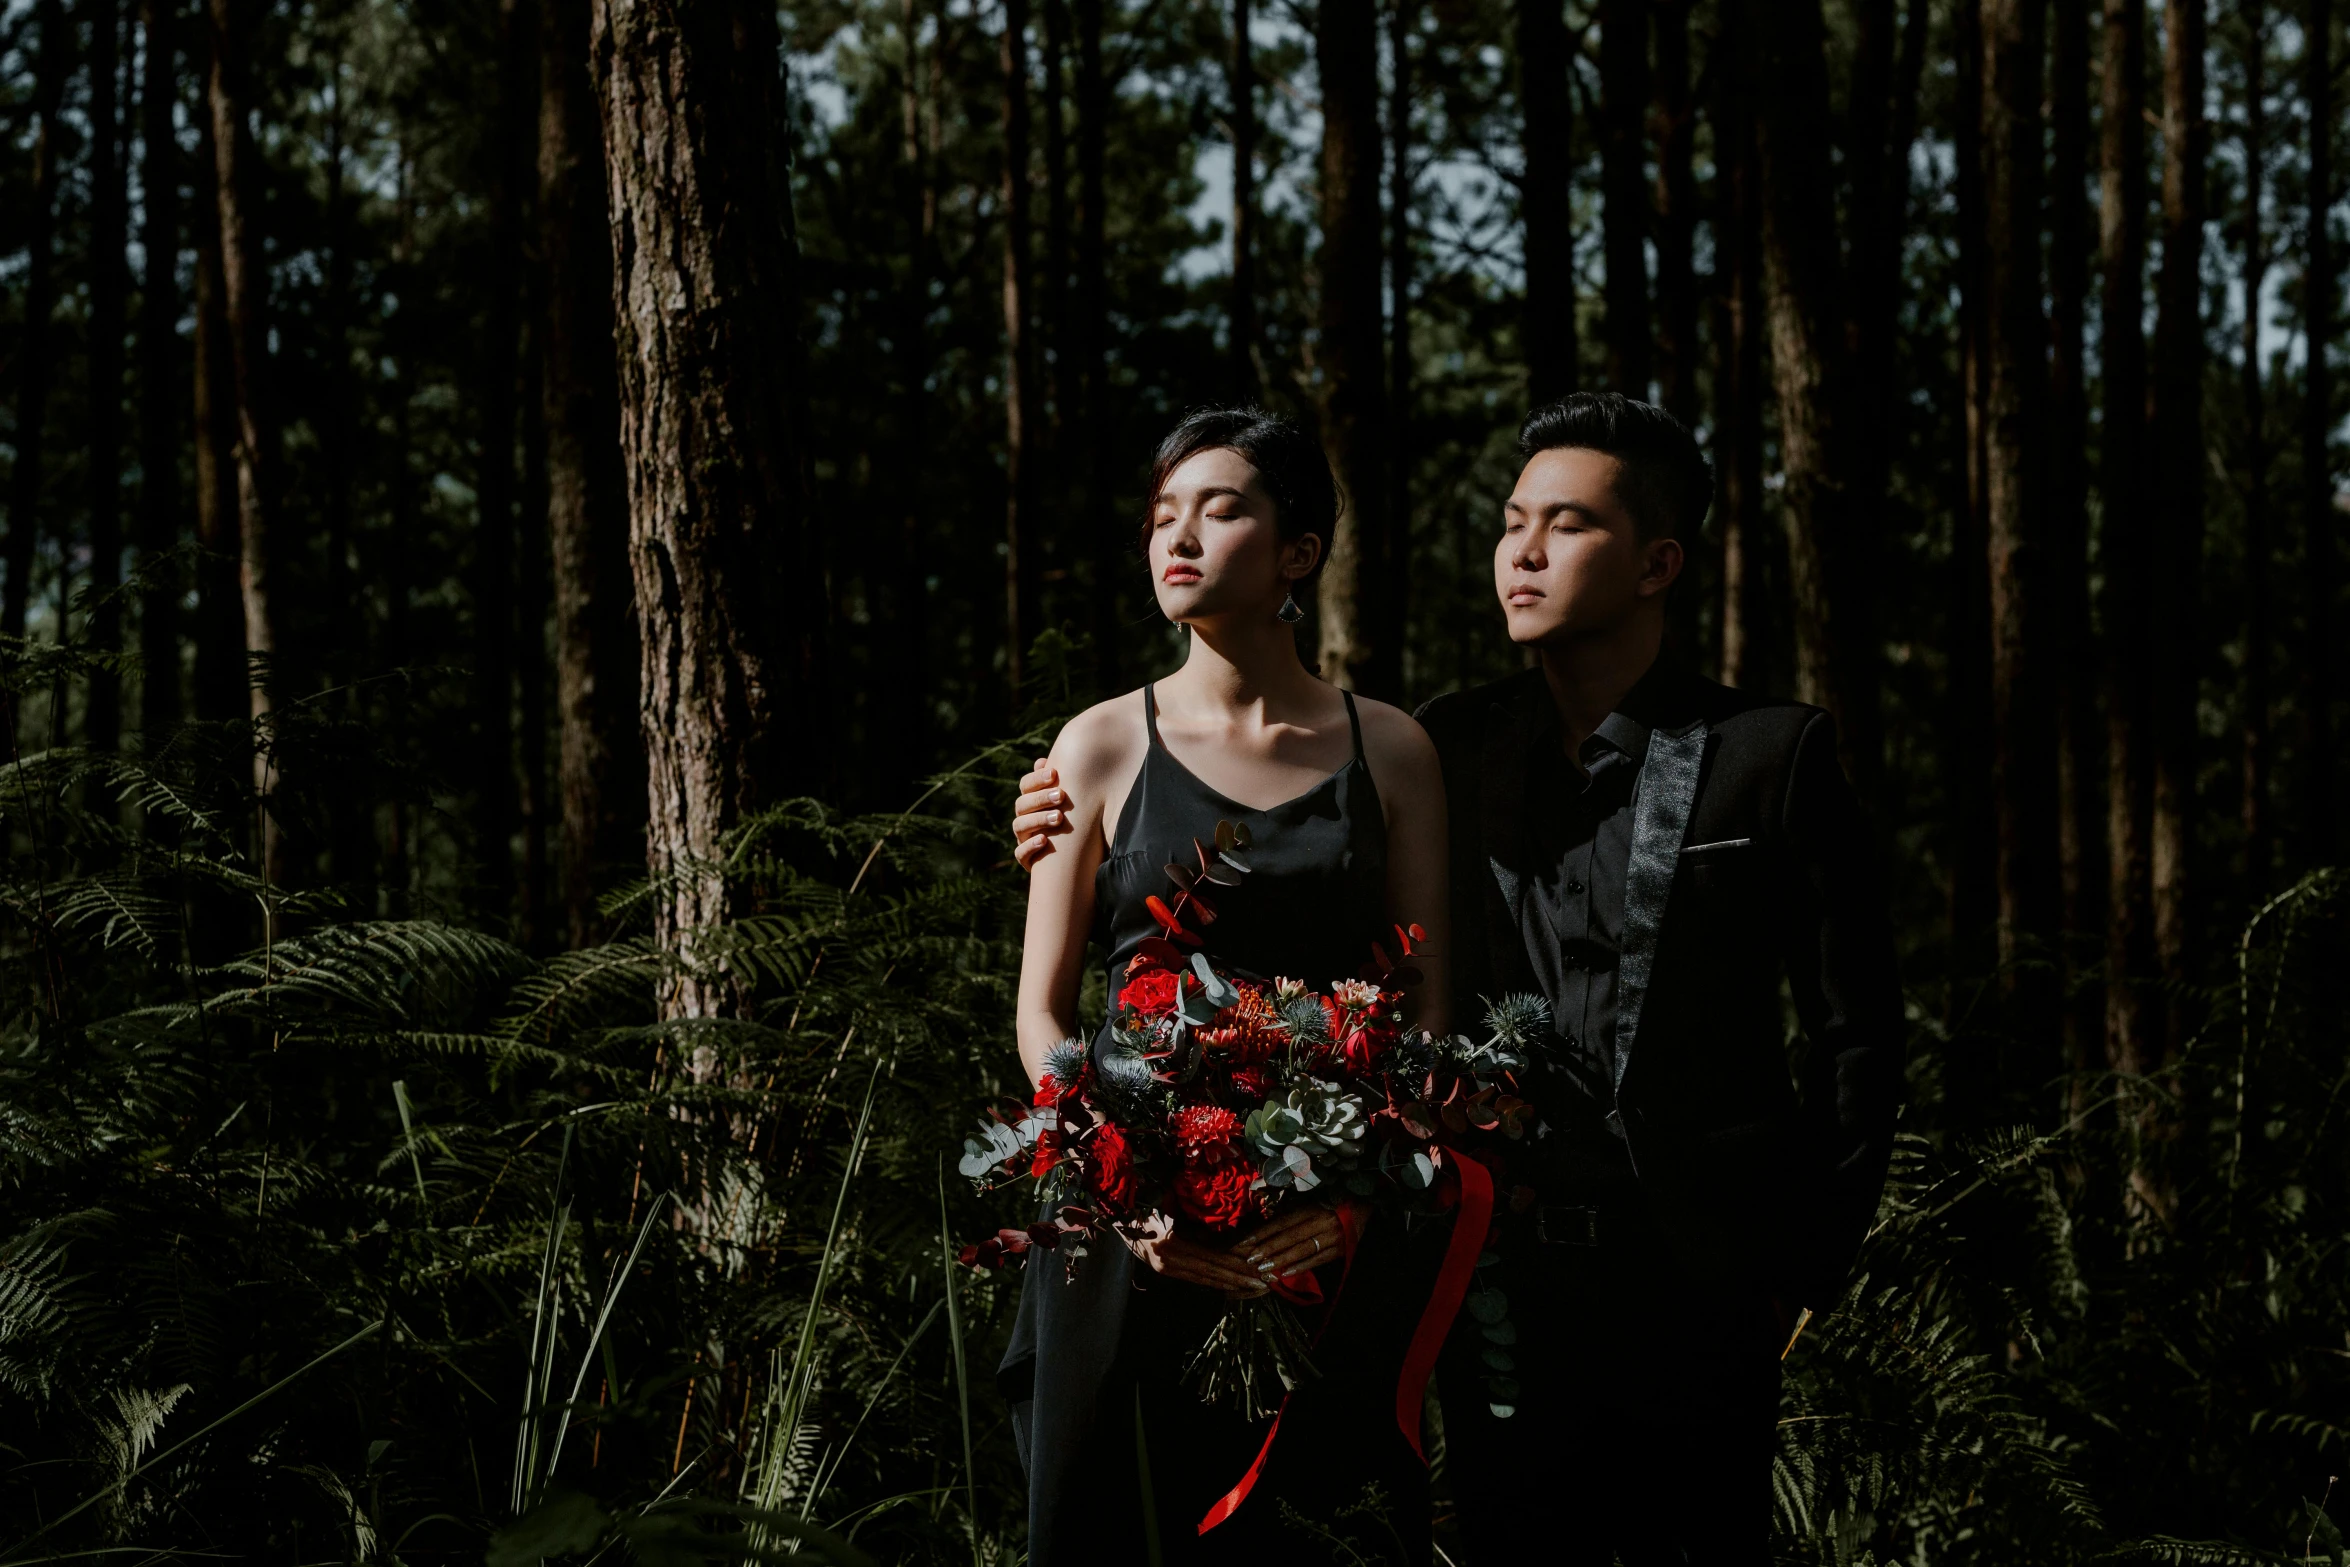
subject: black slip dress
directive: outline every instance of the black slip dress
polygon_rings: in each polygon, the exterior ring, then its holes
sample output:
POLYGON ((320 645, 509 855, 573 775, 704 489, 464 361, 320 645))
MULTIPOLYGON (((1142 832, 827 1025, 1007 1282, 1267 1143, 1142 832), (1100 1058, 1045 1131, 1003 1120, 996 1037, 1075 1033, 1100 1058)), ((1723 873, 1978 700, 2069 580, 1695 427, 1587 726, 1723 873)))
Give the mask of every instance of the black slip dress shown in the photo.
MULTIPOLYGON (((1322 1374, 1294 1393, 1260 1478, 1238 1511, 1203 1538, 1197 1524, 1256 1459, 1267 1427, 1203 1405, 1179 1383, 1182 1363, 1206 1337, 1225 1304, 1218 1292, 1157 1277, 1115 1242, 1095 1244, 1070 1277, 1060 1260, 1041 1254, 1026 1268, 1014 1334, 999 1372, 1028 1476, 1031 1567, 1147 1562, 1146 1519, 1154 1517, 1164 1564, 1260 1560, 1268 1548, 1326 1559, 1316 1528, 1356 1541, 1366 1561, 1427 1562, 1430 1519, 1425 1472, 1394 1421, 1396 1378, 1433 1275, 1433 1254, 1383 1215, 1369 1224, 1313 1357, 1322 1374)), ((1261 978, 1292 977, 1320 987, 1358 972, 1386 925, 1386 832, 1351 693, 1345 696, 1354 745, 1351 760, 1304 793, 1264 811, 1245 807, 1207 786, 1169 753, 1159 738, 1154 690, 1143 689, 1149 744, 1096 880, 1094 939, 1109 955, 1113 996, 1139 943, 1159 932, 1144 899, 1170 892, 1166 864, 1193 862, 1192 840, 1212 843, 1219 819, 1249 827, 1251 875, 1217 900, 1218 918, 1205 932, 1211 962, 1261 978)), ((1325 1292, 1339 1290, 1339 1267, 1319 1272, 1325 1292)))

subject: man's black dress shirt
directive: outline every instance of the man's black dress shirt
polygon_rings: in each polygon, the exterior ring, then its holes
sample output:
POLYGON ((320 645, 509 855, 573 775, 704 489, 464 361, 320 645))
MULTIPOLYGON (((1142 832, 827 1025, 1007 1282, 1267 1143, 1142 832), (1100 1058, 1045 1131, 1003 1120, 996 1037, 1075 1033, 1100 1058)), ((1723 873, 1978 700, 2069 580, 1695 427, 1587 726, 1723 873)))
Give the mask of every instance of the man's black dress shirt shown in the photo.
POLYGON ((1651 726, 1641 718, 1643 692, 1661 677, 1653 669, 1579 747, 1575 763, 1568 759, 1555 709, 1547 707, 1531 745, 1526 816, 1537 850, 1522 913, 1524 943, 1552 1015, 1556 1070, 1544 1117, 1562 1131, 1598 1130, 1614 1106, 1618 957, 1639 774, 1649 743, 1651 726))

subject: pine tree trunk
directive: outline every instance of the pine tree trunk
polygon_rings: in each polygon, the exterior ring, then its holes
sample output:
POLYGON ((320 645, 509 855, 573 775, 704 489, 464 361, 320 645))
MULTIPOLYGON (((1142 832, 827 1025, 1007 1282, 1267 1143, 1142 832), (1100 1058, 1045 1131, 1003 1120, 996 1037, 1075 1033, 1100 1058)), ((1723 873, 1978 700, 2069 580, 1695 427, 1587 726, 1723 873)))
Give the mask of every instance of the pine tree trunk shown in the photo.
POLYGON ((1654 190, 1657 273, 1658 382, 1663 406, 1692 429, 1698 422, 1699 371, 1698 292, 1694 256, 1699 211, 1693 161, 1697 115, 1691 78, 1690 39, 1692 0, 1661 0, 1655 15, 1658 170, 1654 190))
MULTIPOLYGON (((698 959, 696 934, 730 917, 729 889, 712 867, 728 832, 756 810, 766 792, 790 786, 785 757, 823 742, 821 729, 799 722, 816 701, 808 658, 786 655, 775 644, 823 609, 803 493, 796 405, 796 282, 775 13, 747 0, 687 7, 672 0, 593 0, 594 48, 612 205, 616 346, 636 604, 642 639, 642 736, 649 768, 648 868, 665 893, 655 905, 656 937, 686 963, 658 999, 665 1018, 719 1016, 740 1010, 738 987, 698 959)), ((719 1068, 708 1053, 691 1064, 704 1079, 719 1068)))
POLYGON ((1342 510, 1320 587, 1320 664, 1323 677, 1346 688, 1386 697, 1396 696, 1399 650, 1390 615, 1392 568, 1387 529, 1385 367, 1376 10, 1373 0, 1326 0, 1319 14, 1317 57, 1323 96, 1318 367, 1321 374, 1322 439, 1342 496, 1342 510))
POLYGON ((1838 720, 1846 766, 1865 802, 1874 799, 1881 767, 1873 632, 1869 624, 1869 584, 1852 580, 1852 560, 1863 530, 1877 521, 1855 514, 1855 397, 1844 326, 1844 281, 1831 190, 1818 173, 1829 165, 1829 101, 1818 0, 1795 0, 1758 19, 1758 112, 1765 292, 1778 405, 1800 695, 1832 712, 1838 720))
POLYGON ((2329 863, 2337 847, 2335 775, 2336 739, 2333 712, 2337 650, 2332 630, 2339 543, 2330 442, 2333 398, 2329 359, 2336 323, 2337 277, 2328 221, 2334 193, 2335 103, 2331 53, 2333 0, 2308 0, 2303 30, 2304 94, 2311 134, 2308 156, 2309 201, 2305 218, 2303 304, 2307 367, 2300 426, 2305 646, 2300 662, 2299 704, 2302 717, 2302 859, 2309 864, 2329 863))
POLYGON ((1031 333, 1028 11, 1027 0, 1005 0, 1001 68, 1003 156, 1002 185, 1003 278, 1002 295, 1005 341, 1006 499, 1006 665, 1013 710, 1022 705, 1028 643, 1041 631, 1039 604, 1041 521, 1036 500, 1041 475, 1033 446, 1037 434, 1035 356, 1031 333))
POLYGON ((1643 123, 1649 97, 1647 0, 1599 0, 1601 101, 1599 111, 1603 198, 1603 237, 1607 373, 1611 388, 1642 401, 1650 397, 1651 367, 1646 250, 1649 223, 1643 123))
POLYGON ((1761 283, 1760 173, 1754 151, 1753 72, 1735 65, 1749 47, 1750 8, 1739 0, 1724 5, 1717 48, 1722 51, 1715 75, 1717 147, 1717 276, 1719 284, 1714 422, 1721 448, 1717 469, 1720 554, 1718 676, 1726 686, 1758 688, 1761 671, 1753 620, 1754 561, 1763 525, 1762 427, 1764 318, 1761 283))
MULTIPOLYGON (((1881 518, 1888 505, 1892 453, 1906 436, 1898 417, 1905 400, 1897 394, 1903 238, 1908 231, 1911 156, 1928 23, 1926 0, 1911 0, 1905 23, 1898 28, 1894 0, 1868 0, 1860 9, 1851 111, 1850 292, 1847 332, 1859 386, 1886 391, 1858 399, 1855 490, 1857 515, 1881 518)), ((1882 565, 1872 528, 1855 540, 1854 576, 1876 581, 1882 565)))
POLYGON ((1388 342, 1390 429, 1386 455, 1389 489, 1385 502, 1391 537, 1386 610, 1395 650, 1390 691, 1400 697, 1403 690, 1402 629, 1408 623, 1411 552, 1413 453, 1413 339, 1411 318, 1414 278, 1412 223, 1415 185, 1411 135, 1414 100, 1413 44, 1419 17, 1417 0, 1389 0, 1390 91, 1388 113, 1387 269, 1390 306, 1388 342))
POLYGON ((2088 556, 2087 491, 2088 393, 2084 349, 2089 282, 2086 188, 2088 165, 2089 14, 2085 5, 2059 4, 2052 14, 2050 105, 2051 149, 2048 242, 2051 343, 2048 478, 2050 656, 2055 659, 2059 706, 2057 738, 2059 873, 2064 954, 2066 1058, 2073 1074, 2067 1103, 2076 1115, 2085 1109, 2101 1059, 2101 1009, 2086 948, 2101 922, 2103 880, 2099 718, 2088 556))
POLYGON ((32 209, 27 218, 22 344, 17 357, 18 400, 4 582, 0 582, 0 636, 24 636, 43 500, 48 405, 55 378, 55 331, 51 319, 55 309, 54 248, 61 152, 57 127, 63 84, 70 67, 70 45, 61 0, 36 0, 33 29, 38 51, 33 90, 32 209))
POLYGON ((237 577, 241 555, 236 480, 235 390, 220 247, 218 169, 209 104, 212 43, 208 26, 205 32, 205 97, 196 116, 200 146, 191 226, 197 249, 192 417, 197 498, 197 580, 195 711, 206 723, 225 724, 246 719, 249 706, 244 604, 237 577))
MULTIPOLYGON (((1993 745, 1987 501, 1987 257, 1982 122, 1983 62, 1980 0, 1963 0, 1953 26, 1959 88, 1953 105, 1959 265, 1959 351, 1963 495, 1954 510, 1949 614, 1951 719, 1942 754, 1946 768, 1978 767, 1993 745)), ((1997 825, 1995 806, 1984 790, 1959 790, 1951 801, 1951 973, 1969 980, 1990 974, 1996 965, 1997 825)), ((1997 1074, 1979 1049, 1965 1048, 1952 1065, 1952 1097, 1961 1121, 1991 1114, 1997 1074)), ((1964 991, 1953 986, 1953 1006, 1964 991)))
MULTIPOLYGON (((259 155, 252 132, 251 44, 256 21, 250 0, 207 0, 212 42, 208 94, 216 177, 222 313, 232 394, 227 411, 232 422, 239 551, 238 565, 247 658, 254 666, 247 709, 257 729, 267 730, 281 681, 272 663, 282 642, 275 603, 278 437, 270 388, 268 288, 258 206, 259 155)), ((271 885, 283 887, 291 868, 284 825, 273 805, 276 748, 273 743, 256 746, 253 781, 261 806, 260 834, 263 871, 271 885)))
MULTIPOLYGON (((2110 1069, 2135 1076, 2156 1071, 2161 1059, 2161 1022, 2156 990, 2152 869, 2153 729, 2152 541, 2143 527, 2107 528, 2101 541, 2107 746, 2107 896, 2105 1056, 2110 1069)), ((2143 328, 2146 190, 2143 102, 2145 8, 2141 0, 2105 0, 2101 142, 2101 485, 2104 515, 2118 519, 2145 515, 2146 364, 2143 328)))
POLYGON ((548 662, 545 652, 552 594, 551 522, 543 335, 544 307, 537 288, 544 271, 532 283, 523 314, 529 325, 524 338, 520 417, 521 470, 514 656, 518 720, 518 799, 522 844, 518 905, 519 944, 532 953, 545 953, 554 947, 548 895, 548 847, 551 792, 547 748, 550 727, 548 662))
MULTIPOLYGON (((1076 274, 1077 359, 1083 381, 1088 516, 1109 516, 1114 495, 1108 344, 1105 157, 1109 93, 1102 60, 1103 0, 1076 0, 1079 213, 1076 274)), ((1095 671, 1102 689, 1115 689, 1121 665, 1122 603, 1134 603, 1136 575, 1115 528, 1089 528, 1092 548, 1095 671)))
POLYGON ((1232 271, 1228 311, 1230 378, 1237 400, 1253 404, 1262 394, 1255 249, 1257 218, 1256 169, 1257 143, 1256 86, 1253 54, 1251 0, 1231 0, 1231 37, 1228 84, 1233 164, 1233 202, 1231 223, 1232 271))
POLYGON ((2196 713, 2201 664, 2194 651, 2199 632, 2204 483, 2202 266, 2208 129, 2205 117, 2205 0, 2166 0, 2163 79, 2163 242, 2153 360, 2152 459, 2159 492, 2150 498, 2154 538, 2153 609, 2161 634, 2153 644, 2155 767, 2153 865, 2156 938, 2165 977, 2175 985, 2189 977, 2191 847, 2195 806, 2196 713))
MULTIPOLYGON (((127 316, 127 200, 118 111, 118 42, 123 12, 117 0, 91 0, 87 19, 90 31, 88 172, 90 184, 88 363, 88 525, 91 555, 90 589, 95 599, 88 630, 93 647, 119 653, 123 644, 119 589, 123 549, 121 479, 127 316)), ((87 688, 84 740, 94 750, 111 751, 120 743, 122 686, 111 669, 93 672, 87 688)))
POLYGON ((590 68, 588 7, 565 0, 546 0, 541 15, 537 220, 542 272, 541 382, 546 451, 547 532, 553 576, 560 813, 557 882, 567 940, 574 949, 603 940, 607 932, 596 905, 599 890, 644 864, 645 750, 638 732, 639 660, 631 579, 627 479, 621 454, 614 342, 611 236, 600 125, 590 68))
POLYGON ((141 240, 144 257, 138 332, 140 417, 139 550, 150 574, 140 600, 141 726, 148 754, 155 754, 181 715, 179 584, 156 566, 177 544, 182 530, 182 498, 177 478, 180 402, 173 392, 177 373, 179 150, 173 126, 178 94, 175 48, 175 0, 141 0, 140 15, 145 44, 141 107, 142 209, 141 240))
POLYGON ((1523 217, 1526 288, 1523 327, 1529 401, 1537 406, 1568 394, 1579 384, 1572 208, 1573 150, 1573 102, 1569 79, 1572 49, 1558 0, 1515 0, 1517 82, 1523 126, 1523 179, 1519 195, 1523 217))
POLYGON ((2267 478, 2269 452, 2265 430, 2265 397, 2261 347, 2262 295, 2268 263, 2264 237, 2267 13, 2262 0, 2243 0, 2239 19, 2245 35, 2246 118, 2242 137, 2245 201, 2242 220, 2244 309, 2241 356, 2245 609, 2241 671, 2241 803, 2246 889, 2256 904, 2265 894, 2269 880, 2268 774, 2270 741, 2269 698, 2273 632, 2268 566, 2272 549, 2267 478))
MULTIPOLYGON (((917 575, 888 569, 888 561, 922 559, 933 505, 921 464, 907 464, 897 476, 895 528, 875 530, 869 585, 891 630, 875 646, 876 679, 868 697, 877 715, 867 733, 871 796, 882 804, 901 807, 911 800, 928 761, 929 646, 926 580, 917 575)), ((939 42, 926 60, 921 43, 923 12, 920 0, 901 0, 901 197, 906 266, 894 342, 903 446, 911 452, 925 449, 932 417, 928 383, 933 357, 930 322, 932 279, 937 276, 935 166, 927 138, 936 126, 937 105, 925 102, 927 81, 937 79, 939 42)), ((1074 358, 1080 326, 1064 320, 1057 385, 1061 418, 1083 424, 1085 370, 1074 358)), ((1069 475, 1070 488, 1082 489, 1082 475, 1069 475)))
POLYGON ((477 510, 473 581, 475 836, 482 906, 496 927, 513 917, 516 882, 513 837, 517 821, 514 705, 516 626, 516 451, 519 405, 518 335, 523 277, 522 204, 536 154, 531 137, 536 115, 528 71, 533 37, 523 0, 500 0, 498 15, 498 101, 490 122, 492 172, 488 197, 489 258, 482 309, 477 510))
POLYGON ((1050 505, 1057 507, 1064 489, 1057 455, 1071 389, 1066 383, 1071 237, 1067 182, 1068 145, 1065 97, 1069 30, 1067 0, 1044 0, 1045 49, 1043 62, 1044 174, 1046 197, 1045 239, 1041 286, 1040 386, 1047 411, 1041 437, 1052 479, 1050 505))
MULTIPOLYGON (((2056 665, 2050 654, 2045 485, 2049 374, 2040 262, 2041 119, 2044 37, 2044 0, 1984 0, 1983 146, 1986 231, 1987 491, 1993 715, 1992 792, 1996 804, 2001 974, 2028 1052, 2054 1043, 2056 994, 2043 965, 2059 926, 2056 665)), ((2035 1060, 2043 1081, 2048 1062, 2035 1060)))

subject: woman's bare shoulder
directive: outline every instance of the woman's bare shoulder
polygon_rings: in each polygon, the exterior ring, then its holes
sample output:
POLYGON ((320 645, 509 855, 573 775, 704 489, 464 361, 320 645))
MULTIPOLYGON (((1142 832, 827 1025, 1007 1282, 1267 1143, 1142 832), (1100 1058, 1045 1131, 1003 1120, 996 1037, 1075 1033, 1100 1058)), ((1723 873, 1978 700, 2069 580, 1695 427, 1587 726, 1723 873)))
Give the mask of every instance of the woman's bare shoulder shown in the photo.
POLYGON ((1050 754, 1062 774, 1064 786, 1081 793, 1088 785, 1106 785, 1121 779, 1134 768, 1146 743, 1142 692, 1138 690, 1092 705, 1069 720, 1055 739, 1050 754))
POLYGON ((1416 772, 1438 765, 1434 745, 1422 726, 1405 710, 1381 701, 1357 696, 1355 700, 1363 731, 1365 750, 1376 769, 1382 762, 1416 772))

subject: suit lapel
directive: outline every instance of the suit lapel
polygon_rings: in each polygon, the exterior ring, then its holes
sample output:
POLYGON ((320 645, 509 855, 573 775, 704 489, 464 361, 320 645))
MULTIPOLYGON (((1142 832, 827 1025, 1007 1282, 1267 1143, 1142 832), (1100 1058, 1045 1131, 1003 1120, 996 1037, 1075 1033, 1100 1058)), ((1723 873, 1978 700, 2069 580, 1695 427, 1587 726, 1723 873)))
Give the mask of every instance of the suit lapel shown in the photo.
POLYGON ((1640 774, 1626 879, 1618 968, 1614 1077, 1619 1090, 1639 1029, 1679 857, 1701 777, 1710 731, 1701 719, 1678 731, 1654 730, 1640 774))

